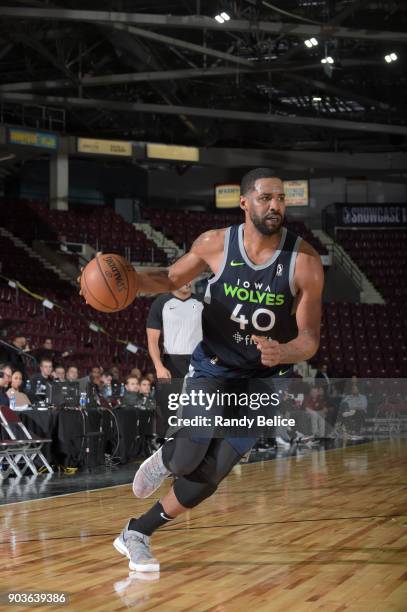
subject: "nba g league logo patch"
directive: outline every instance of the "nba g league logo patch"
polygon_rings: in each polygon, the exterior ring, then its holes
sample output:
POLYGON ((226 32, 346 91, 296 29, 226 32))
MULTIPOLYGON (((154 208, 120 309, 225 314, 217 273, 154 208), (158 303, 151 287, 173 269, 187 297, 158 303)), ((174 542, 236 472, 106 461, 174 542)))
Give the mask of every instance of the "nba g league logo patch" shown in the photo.
POLYGON ((278 264, 277 267, 276 276, 282 276, 283 270, 283 266, 282 264, 278 264))

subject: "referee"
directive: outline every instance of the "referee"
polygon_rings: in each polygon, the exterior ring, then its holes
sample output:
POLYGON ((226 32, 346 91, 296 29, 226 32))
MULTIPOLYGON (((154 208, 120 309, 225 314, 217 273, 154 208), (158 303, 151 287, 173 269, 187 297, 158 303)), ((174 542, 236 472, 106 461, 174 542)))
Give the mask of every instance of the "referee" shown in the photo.
POLYGON ((157 380, 183 378, 188 372, 191 354, 202 339, 202 326, 201 319, 203 304, 197 299, 192 296, 191 284, 189 283, 177 290, 159 295, 152 304, 147 320, 146 327, 149 353, 156 370, 157 380), (163 334, 163 356, 159 346, 161 334, 163 334))

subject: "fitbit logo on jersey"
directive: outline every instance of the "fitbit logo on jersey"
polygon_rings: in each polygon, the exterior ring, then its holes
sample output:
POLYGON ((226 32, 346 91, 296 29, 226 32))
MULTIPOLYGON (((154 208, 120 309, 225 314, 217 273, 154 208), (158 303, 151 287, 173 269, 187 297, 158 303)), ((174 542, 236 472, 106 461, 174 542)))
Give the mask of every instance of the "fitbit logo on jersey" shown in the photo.
MULTIPOLYGON (((251 335, 247 334, 244 336, 239 333, 240 332, 235 332, 232 336, 236 343, 238 344, 243 341, 244 341, 246 346, 251 345, 256 345, 255 341, 253 340, 251 335)), ((269 336, 265 336, 266 339, 270 341, 274 339, 273 338, 269 336)))
POLYGON ((248 302, 252 303, 279 306, 284 304, 285 297, 284 294, 274 294, 266 290, 270 289, 268 285, 263 292, 261 289, 263 284, 261 283, 255 283, 256 289, 250 289, 250 283, 245 281, 242 287, 235 285, 234 286, 224 282, 224 290, 225 296, 229 296, 244 302, 248 302))

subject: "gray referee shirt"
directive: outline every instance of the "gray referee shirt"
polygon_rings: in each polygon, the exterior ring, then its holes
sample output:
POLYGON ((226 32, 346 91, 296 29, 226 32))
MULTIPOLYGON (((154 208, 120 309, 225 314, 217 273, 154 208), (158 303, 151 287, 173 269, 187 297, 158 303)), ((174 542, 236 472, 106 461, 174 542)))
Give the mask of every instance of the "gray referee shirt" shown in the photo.
POLYGON ((202 325, 201 320, 202 316, 203 305, 198 299, 191 297, 184 300, 177 298, 171 293, 166 293, 158 296, 154 301, 150 309, 147 320, 146 327, 163 331, 164 353, 172 355, 191 355, 197 345, 202 339, 202 325))

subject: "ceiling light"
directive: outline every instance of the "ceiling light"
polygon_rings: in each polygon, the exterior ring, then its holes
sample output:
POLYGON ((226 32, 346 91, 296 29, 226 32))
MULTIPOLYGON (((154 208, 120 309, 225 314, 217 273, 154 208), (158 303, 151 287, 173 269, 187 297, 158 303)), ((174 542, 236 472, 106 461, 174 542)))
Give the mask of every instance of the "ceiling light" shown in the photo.
POLYGON ((222 12, 220 15, 223 19, 224 21, 228 21, 230 20, 230 16, 226 12, 222 12))
POLYGON ((311 38, 306 40, 305 39, 304 43, 307 48, 311 48, 318 45, 319 44, 317 39, 314 37, 311 38))
POLYGON ((386 55, 385 56, 384 58, 387 63, 390 63, 397 60, 398 58, 397 54, 394 52, 391 53, 386 55))
POLYGON ((225 21, 221 15, 216 15, 214 19, 219 23, 221 24, 225 21))
POLYGON ((326 64, 327 63, 327 59, 326 58, 322 58, 321 61, 322 64, 326 64))
POLYGON ((322 101, 322 98, 317 96, 313 96, 312 101, 314 102, 318 102, 322 101))
POLYGON ((332 64, 334 63, 334 59, 330 56, 327 56, 325 59, 324 57, 325 61, 321 60, 322 63, 327 63, 332 64))

